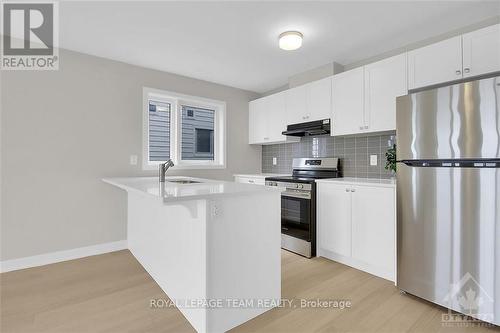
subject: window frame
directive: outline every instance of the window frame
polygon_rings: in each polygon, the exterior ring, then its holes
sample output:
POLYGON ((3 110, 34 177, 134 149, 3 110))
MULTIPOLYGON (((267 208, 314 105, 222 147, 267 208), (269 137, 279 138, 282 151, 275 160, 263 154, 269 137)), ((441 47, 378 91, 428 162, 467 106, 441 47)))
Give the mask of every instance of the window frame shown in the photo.
POLYGON ((157 170, 159 164, 165 161, 149 161, 149 100, 156 100, 171 104, 170 119, 170 157, 175 165, 172 169, 222 169, 226 168, 226 103, 222 101, 187 95, 145 87, 143 89, 143 143, 142 166, 143 170, 157 170), (210 109, 215 111, 214 118, 214 160, 182 160, 181 151, 182 143, 181 139, 182 135, 182 105, 210 109))

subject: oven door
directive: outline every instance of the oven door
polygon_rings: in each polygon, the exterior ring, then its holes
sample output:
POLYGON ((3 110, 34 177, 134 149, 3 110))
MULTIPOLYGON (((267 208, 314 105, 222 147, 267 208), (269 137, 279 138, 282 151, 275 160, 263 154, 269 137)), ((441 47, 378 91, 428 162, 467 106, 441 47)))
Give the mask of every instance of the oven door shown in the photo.
POLYGON ((281 227, 282 233, 300 239, 310 242, 311 238, 311 193, 308 191, 289 190, 282 192, 281 201, 281 227))

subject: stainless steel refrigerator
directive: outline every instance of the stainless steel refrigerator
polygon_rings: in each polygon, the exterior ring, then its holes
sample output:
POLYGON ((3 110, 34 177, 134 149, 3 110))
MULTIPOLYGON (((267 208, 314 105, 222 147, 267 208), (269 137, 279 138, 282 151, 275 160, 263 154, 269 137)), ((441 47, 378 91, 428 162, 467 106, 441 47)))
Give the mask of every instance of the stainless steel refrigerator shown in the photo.
MULTIPOLYGON (((500 75, 479 80, 422 91, 397 98, 397 285, 401 290, 458 312, 495 324, 500 326, 500 75)), ((443 315, 444 324, 459 324, 468 317, 443 315)))

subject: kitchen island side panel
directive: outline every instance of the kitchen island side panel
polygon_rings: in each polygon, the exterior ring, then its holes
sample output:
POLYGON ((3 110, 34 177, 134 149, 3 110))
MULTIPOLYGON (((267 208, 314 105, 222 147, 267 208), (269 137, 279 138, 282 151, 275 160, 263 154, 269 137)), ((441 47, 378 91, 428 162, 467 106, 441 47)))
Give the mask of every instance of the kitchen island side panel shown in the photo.
MULTIPOLYGON (((162 199, 149 197, 129 190, 128 195, 128 246, 133 255, 169 297, 173 301, 182 304, 188 300, 206 300, 206 200, 186 201, 164 204, 162 199)), ((198 332, 206 332, 206 309, 187 306, 178 306, 180 311, 198 332)))

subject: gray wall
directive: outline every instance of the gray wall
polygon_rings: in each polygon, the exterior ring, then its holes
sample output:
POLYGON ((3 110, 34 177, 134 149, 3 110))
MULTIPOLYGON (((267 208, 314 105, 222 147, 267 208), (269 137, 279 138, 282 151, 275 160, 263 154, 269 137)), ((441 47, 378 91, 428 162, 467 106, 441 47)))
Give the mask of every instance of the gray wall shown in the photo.
POLYGON ((220 85, 68 51, 60 50, 60 71, 1 71, 1 224, 1 260, 5 260, 126 239, 126 193, 100 181, 104 177, 129 176, 154 176, 155 172, 141 171, 142 133, 142 90, 144 86, 225 101, 227 102, 227 168, 222 170, 201 170, 179 171, 169 170, 169 174, 189 175, 209 178, 231 180, 234 173, 255 173, 261 171, 261 147, 248 145, 248 101, 257 97, 254 93, 220 85), (139 155, 138 166, 129 165, 129 154, 139 155))
POLYGON ((385 169, 386 158, 385 155, 387 149, 395 141, 394 132, 390 132, 379 135, 367 136, 363 135, 344 137, 334 137, 327 135, 302 138, 300 142, 296 143, 279 144, 263 146, 262 153, 262 171, 268 173, 292 173, 292 159, 296 157, 339 157, 342 176, 347 177, 374 178, 387 178, 391 177, 391 172, 385 169), (370 155, 377 155, 378 161, 378 166, 369 166, 369 159, 370 155), (272 165, 273 157, 277 157, 277 165, 272 165))

